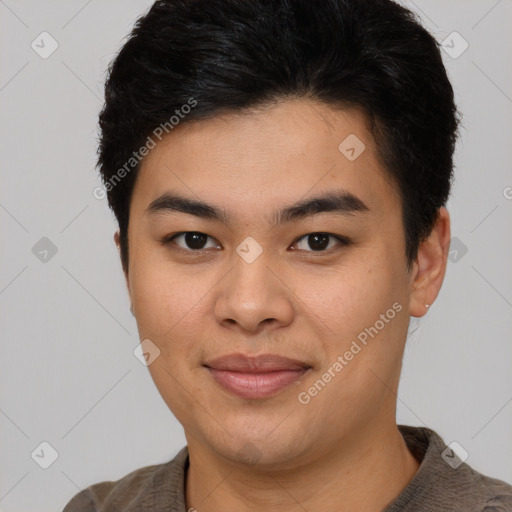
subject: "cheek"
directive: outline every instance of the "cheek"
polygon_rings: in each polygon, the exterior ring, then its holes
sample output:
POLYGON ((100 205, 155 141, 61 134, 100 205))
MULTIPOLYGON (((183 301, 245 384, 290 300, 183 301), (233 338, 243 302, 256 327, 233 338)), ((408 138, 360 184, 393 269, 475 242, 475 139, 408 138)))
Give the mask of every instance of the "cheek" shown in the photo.
POLYGON ((204 280, 197 276, 192 277, 187 273, 172 266, 168 263, 157 262, 148 258, 141 264, 135 265, 131 288, 140 340, 149 339, 159 348, 159 356, 147 367, 162 397, 178 419, 184 420, 190 405, 188 401, 190 396, 200 396, 201 390, 197 389, 195 376, 198 371, 197 362, 200 358, 201 345, 197 340, 204 340, 204 314, 201 310, 202 300, 206 299, 208 287, 204 280))
POLYGON ((166 343, 179 335, 180 341, 188 335, 192 336, 194 332, 201 324, 200 309, 202 300, 212 286, 206 276, 190 275, 190 271, 173 265, 167 262, 148 257, 140 260, 134 264, 132 278, 130 282, 135 312, 140 335, 149 338, 153 337, 166 343))
POLYGON ((407 330, 408 318, 404 298, 403 280, 399 272, 395 272, 391 264, 381 257, 373 261, 360 261, 340 269, 328 279, 319 284, 324 284, 323 293, 319 285, 313 294, 305 286, 300 292, 311 320, 325 326, 325 336, 321 339, 325 356, 321 373, 315 382, 309 383, 313 388, 300 389, 305 392, 320 390, 311 401, 311 408, 318 410, 331 410, 332 416, 338 418, 332 425, 346 422, 348 418, 357 423, 371 411, 383 404, 391 409, 392 394, 387 392, 397 374, 407 330), (330 382, 324 388, 322 382, 330 382), (340 405, 333 409, 332 404, 340 405))
POLYGON ((362 329, 370 323, 374 323, 395 301, 399 300, 398 287, 393 274, 385 265, 373 264, 369 261, 364 263, 358 262, 351 262, 339 267, 332 272, 307 276, 303 276, 295 290, 296 294, 312 313, 324 323, 326 328, 343 337, 354 334, 358 330, 362 329))
POLYGON ((323 333, 320 337, 325 355, 324 362, 328 367, 334 363, 339 355, 343 355, 350 350, 358 354, 347 354, 351 361, 338 382, 351 375, 352 382, 358 385, 363 385, 358 379, 366 380, 370 377, 369 367, 390 375, 402 349, 407 332, 408 321, 406 280, 394 253, 382 249, 368 252, 366 257, 349 262, 330 274, 319 277, 303 279, 299 288, 295 291, 306 307, 307 314, 323 333))

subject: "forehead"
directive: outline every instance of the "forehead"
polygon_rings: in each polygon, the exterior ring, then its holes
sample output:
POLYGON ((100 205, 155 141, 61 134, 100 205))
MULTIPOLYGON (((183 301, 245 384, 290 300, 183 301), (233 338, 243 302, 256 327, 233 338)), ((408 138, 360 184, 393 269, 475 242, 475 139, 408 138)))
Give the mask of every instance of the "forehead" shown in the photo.
POLYGON ((132 207, 140 212, 163 193, 171 191, 219 205, 227 211, 251 218, 259 212, 265 213, 265 219, 276 204, 285 204, 332 190, 343 189, 359 198, 377 215, 394 210, 399 199, 393 181, 379 162, 374 140, 368 128, 365 115, 357 109, 340 110, 314 101, 301 99, 286 101, 246 113, 222 114, 210 119, 183 123, 177 126, 145 157, 138 175, 132 199, 132 207))

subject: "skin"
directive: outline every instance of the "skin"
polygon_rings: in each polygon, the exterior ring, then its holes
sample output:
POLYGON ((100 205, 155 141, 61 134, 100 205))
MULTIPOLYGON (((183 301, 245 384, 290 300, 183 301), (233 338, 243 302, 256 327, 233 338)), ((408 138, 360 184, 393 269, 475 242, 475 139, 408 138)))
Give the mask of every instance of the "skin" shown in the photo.
MULTIPOLYGON (((222 115, 208 120, 178 125, 144 160, 131 200, 129 227, 129 264, 126 281, 141 340, 150 339, 161 352, 148 368, 163 399, 184 428, 191 462, 186 479, 186 506, 205 512, 223 510, 253 511, 354 510, 380 511, 399 495, 420 467, 406 446, 396 424, 396 397, 409 316, 422 317, 435 299, 444 280, 450 236, 449 213, 442 207, 431 235, 420 246, 417 259, 408 271, 399 190, 380 163, 363 114, 355 109, 337 110, 309 99, 284 100, 251 113, 222 115), (206 360, 234 352, 252 354, 274 353, 306 362, 313 367, 300 380, 271 397, 257 400, 242 399, 219 388, 203 364, 206 360), (318 194, 343 188, 366 203, 370 210, 346 215, 325 212, 276 226, 269 224, 270 212, 318 194), (144 211, 153 200, 169 190, 220 207, 231 216, 229 223, 206 220, 180 211, 149 215, 144 211), (403 307, 307 405, 298 402, 298 394, 309 389, 350 347, 364 329, 374 325, 397 302, 403 307), (182 236, 164 246, 159 241, 168 235, 188 231, 201 232, 210 237, 198 256, 182 236), (349 134, 355 134, 367 147, 355 161, 349 161, 337 148, 349 134), (264 250, 254 262, 248 264, 235 250, 250 235, 264 250), (316 251, 306 235, 323 232, 350 238, 347 247, 331 237, 328 248, 316 251), (252 453, 252 462, 243 456, 252 453)), ((119 233, 114 237, 119 249, 119 233)))

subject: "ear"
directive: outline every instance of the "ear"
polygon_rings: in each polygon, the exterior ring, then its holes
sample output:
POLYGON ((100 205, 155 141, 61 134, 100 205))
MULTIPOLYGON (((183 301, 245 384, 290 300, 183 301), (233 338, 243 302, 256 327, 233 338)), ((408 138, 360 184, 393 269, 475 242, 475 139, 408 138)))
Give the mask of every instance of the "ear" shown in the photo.
POLYGON ((442 206, 438 211, 438 216, 431 233, 419 246, 417 259, 414 263, 411 275, 412 280, 409 307, 411 316, 418 317, 424 316, 428 310, 428 306, 432 304, 436 298, 439 292, 443 282, 446 270, 450 241, 450 219, 448 211, 442 206))
MULTIPOLYGON (((123 271, 125 278, 127 288, 130 299, 131 306, 130 307, 132 314, 134 314, 133 309, 133 302, 131 298, 131 293, 129 280, 127 272, 123 270, 123 271)), ((121 256, 120 236, 120 232, 116 231, 114 235, 114 241, 117 247, 119 255, 121 256)))

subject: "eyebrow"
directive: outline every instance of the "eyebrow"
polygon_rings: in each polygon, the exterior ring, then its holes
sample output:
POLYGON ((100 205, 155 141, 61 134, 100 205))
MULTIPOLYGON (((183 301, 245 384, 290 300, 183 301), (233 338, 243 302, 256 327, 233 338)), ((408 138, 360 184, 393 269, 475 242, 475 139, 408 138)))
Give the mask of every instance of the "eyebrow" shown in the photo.
MULTIPOLYGON (((368 212, 369 208, 362 200, 350 192, 340 190, 323 194, 319 196, 299 201, 276 212, 270 217, 270 221, 273 226, 306 218, 317 214, 330 212, 343 215, 350 215, 360 212, 368 212)), ((173 193, 167 192, 151 202, 144 212, 149 215, 164 214, 178 212, 196 216, 200 218, 221 222, 228 225, 231 218, 223 209, 199 200, 189 198, 173 193)))

